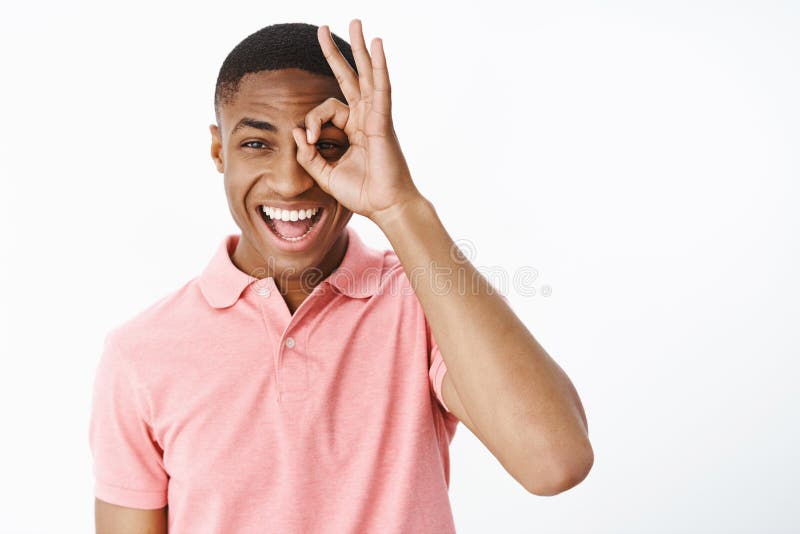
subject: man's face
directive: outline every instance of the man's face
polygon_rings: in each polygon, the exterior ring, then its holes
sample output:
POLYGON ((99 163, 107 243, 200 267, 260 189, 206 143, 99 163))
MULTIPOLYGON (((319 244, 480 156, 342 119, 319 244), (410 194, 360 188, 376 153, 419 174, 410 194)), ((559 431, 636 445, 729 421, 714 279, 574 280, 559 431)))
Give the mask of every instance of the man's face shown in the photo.
MULTIPOLYGON (((295 68, 247 74, 242 80, 237 93, 232 102, 222 106, 219 112, 219 125, 211 125, 212 142, 211 153, 219 171, 224 173, 224 183, 230 211, 242 234, 234 258, 238 266, 252 274, 254 269, 267 268, 266 275, 289 279, 298 277, 309 268, 325 268, 332 256, 342 252, 346 225, 353 213, 323 191, 296 160, 297 147, 291 133, 292 128, 303 125, 306 113, 332 96, 346 102, 334 77, 311 74, 295 68)), ((319 153, 329 161, 339 160, 349 146, 346 133, 331 124, 323 125, 317 144, 319 153)))

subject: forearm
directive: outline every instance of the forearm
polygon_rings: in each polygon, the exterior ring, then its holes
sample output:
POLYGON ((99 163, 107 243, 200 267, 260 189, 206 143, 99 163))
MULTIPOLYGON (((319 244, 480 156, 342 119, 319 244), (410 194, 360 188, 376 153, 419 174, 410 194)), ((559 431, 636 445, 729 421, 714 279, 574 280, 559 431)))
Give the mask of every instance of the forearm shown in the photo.
POLYGON ((422 197, 374 219, 390 241, 412 283, 440 349, 453 384, 478 437, 509 470, 525 471, 528 479, 547 480, 572 476, 576 466, 584 466, 591 452, 586 421, 579 397, 567 375, 539 344, 521 321, 470 262, 454 253, 454 244, 430 203, 422 197))

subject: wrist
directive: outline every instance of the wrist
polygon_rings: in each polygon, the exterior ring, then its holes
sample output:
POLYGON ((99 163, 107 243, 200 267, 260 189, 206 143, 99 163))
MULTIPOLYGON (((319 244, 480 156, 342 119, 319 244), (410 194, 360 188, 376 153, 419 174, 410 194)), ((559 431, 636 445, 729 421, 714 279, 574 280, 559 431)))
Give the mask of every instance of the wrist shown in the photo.
POLYGON ((402 230, 403 226, 413 225, 414 221, 430 220, 431 216, 435 216, 435 210, 431 202, 420 194, 417 194, 403 201, 394 203, 389 207, 374 213, 369 217, 383 232, 388 238, 394 232, 402 230))

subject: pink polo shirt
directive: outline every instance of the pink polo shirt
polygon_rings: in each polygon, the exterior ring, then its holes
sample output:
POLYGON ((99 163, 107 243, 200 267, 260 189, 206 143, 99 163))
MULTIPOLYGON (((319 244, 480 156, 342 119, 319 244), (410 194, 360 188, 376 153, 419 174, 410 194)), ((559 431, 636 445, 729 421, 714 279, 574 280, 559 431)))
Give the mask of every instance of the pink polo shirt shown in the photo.
POLYGON ((455 531, 449 499, 449 447, 459 420, 445 407, 440 388, 446 368, 415 293, 394 251, 369 249, 349 226, 349 243, 340 268, 319 284, 292 316, 272 279, 249 276, 230 262, 239 234, 226 235, 203 273, 107 333, 94 384, 89 439, 94 462, 95 496, 112 504, 154 510, 167 504, 170 534, 238 533, 446 533, 455 531))

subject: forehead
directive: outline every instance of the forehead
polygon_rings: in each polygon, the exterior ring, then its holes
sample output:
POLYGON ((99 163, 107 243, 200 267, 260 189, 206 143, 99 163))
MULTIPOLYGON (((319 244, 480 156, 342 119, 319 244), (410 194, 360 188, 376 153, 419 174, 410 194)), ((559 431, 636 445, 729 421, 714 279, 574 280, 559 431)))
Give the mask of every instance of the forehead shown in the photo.
POLYGON ((243 117, 257 117, 269 118, 276 122, 283 121, 292 125, 301 120, 307 112, 328 98, 334 97, 346 102, 335 78, 292 68, 246 74, 240 82, 239 88, 233 100, 223 106, 220 111, 222 126, 227 131, 243 117))

